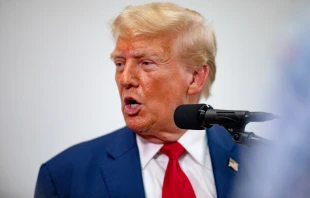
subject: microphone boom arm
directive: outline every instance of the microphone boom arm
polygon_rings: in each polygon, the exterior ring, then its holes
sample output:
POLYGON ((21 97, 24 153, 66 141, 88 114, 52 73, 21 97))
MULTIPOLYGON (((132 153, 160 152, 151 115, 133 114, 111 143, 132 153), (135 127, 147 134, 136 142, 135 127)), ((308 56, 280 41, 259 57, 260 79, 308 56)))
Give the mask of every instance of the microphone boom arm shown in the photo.
POLYGON ((202 124, 202 127, 206 128, 210 128, 213 120, 214 124, 219 124, 218 119, 222 120, 219 125, 223 126, 231 135, 234 142, 245 145, 250 146, 257 144, 261 142, 266 142, 271 141, 256 135, 252 132, 246 132, 245 129, 246 125, 253 120, 254 121, 265 121, 270 120, 276 118, 271 114, 260 112, 236 111, 216 110, 215 111, 211 105, 202 105, 198 112, 199 116, 198 117, 202 124), (208 124, 204 121, 208 119, 208 124))

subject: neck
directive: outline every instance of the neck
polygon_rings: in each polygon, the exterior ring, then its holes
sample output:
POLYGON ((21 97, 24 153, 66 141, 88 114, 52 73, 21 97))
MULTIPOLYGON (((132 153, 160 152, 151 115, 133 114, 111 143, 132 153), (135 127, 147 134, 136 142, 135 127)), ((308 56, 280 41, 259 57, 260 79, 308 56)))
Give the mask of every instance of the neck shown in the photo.
POLYGON ((187 130, 179 130, 181 131, 177 133, 165 132, 160 132, 155 135, 149 135, 137 134, 139 135, 148 141, 155 144, 162 144, 174 142, 178 141, 186 131, 187 130))

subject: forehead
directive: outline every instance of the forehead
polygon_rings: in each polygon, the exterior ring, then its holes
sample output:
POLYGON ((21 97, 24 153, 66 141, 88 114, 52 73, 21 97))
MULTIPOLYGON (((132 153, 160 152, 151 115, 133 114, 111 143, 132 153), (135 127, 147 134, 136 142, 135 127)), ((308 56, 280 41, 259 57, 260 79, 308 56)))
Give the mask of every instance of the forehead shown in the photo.
POLYGON ((164 37, 151 37, 153 38, 145 37, 137 37, 133 38, 118 38, 116 44, 115 48, 111 55, 111 59, 120 56, 134 56, 132 57, 139 56, 165 56, 171 52, 171 42, 168 38, 164 37))

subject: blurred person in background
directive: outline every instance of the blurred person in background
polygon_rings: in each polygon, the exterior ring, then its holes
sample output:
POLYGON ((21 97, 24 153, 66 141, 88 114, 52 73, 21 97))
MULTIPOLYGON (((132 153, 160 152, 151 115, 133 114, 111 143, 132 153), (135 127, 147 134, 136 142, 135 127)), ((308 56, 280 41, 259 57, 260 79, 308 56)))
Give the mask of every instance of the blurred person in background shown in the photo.
POLYGON ((257 150, 243 157, 249 161, 244 163, 252 167, 253 171, 246 178, 242 178, 237 184, 238 188, 248 189, 241 193, 236 193, 235 197, 254 198, 305 198, 310 197, 310 146, 309 142, 310 138, 310 10, 308 6, 305 12, 300 12, 283 30, 278 51, 277 62, 279 78, 279 82, 272 98, 272 105, 271 110, 278 113, 280 116, 278 121, 276 121, 269 133, 273 133, 274 139, 272 143, 262 150, 257 150))
POLYGON ((246 167, 238 168, 239 154, 244 148, 240 145, 235 144, 227 131, 223 127, 215 126, 207 130, 185 130, 177 128, 172 117, 177 106, 184 104, 196 104, 202 96, 206 98, 210 95, 211 86, 215 79, 216 68, 215 59, 217 47, 215 37, 212 29, 198 12, 169 3, 153 3, 139 6, 128 6, 114 21, 112 25, 112 31, 116 41, 116 47, 110 56, 116 67, 115 78, 119 91, 126 127, 96 139, 76 145, 64 151, 41 166, 36 186, 35 197, 153 197, 176 198, 211 197, 225 198, 229 197, 235 180, 239 173, 246 172, 246 167))

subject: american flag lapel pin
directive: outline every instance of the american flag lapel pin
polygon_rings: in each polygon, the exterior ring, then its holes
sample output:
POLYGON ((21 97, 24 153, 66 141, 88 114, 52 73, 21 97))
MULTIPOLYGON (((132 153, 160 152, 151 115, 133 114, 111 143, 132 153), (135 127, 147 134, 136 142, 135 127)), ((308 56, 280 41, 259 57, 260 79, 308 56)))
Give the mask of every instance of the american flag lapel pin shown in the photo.
POLYGON ((229 162, 228 166, 232 168, 233 170, 237 172, 238 170, 238 166, 239 164, 234 160, 235 159, 229 158, 229 162))

